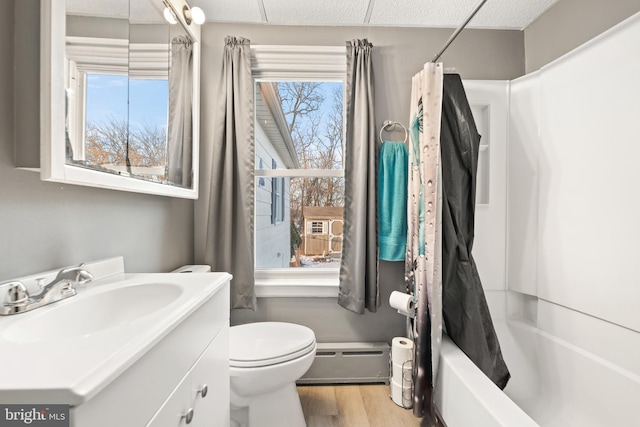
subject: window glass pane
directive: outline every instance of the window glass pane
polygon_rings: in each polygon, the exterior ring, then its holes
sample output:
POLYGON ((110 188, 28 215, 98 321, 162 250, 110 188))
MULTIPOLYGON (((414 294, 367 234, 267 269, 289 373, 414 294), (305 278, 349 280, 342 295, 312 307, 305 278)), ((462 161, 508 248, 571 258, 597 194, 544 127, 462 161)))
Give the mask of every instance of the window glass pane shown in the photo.
POLYGON ((120 171, 127 166, 138 167, 137 174, 160 182, 164 177, 165 168, 168 103, 168 79, 129 79, 127 75, 115 75, 87 73, 86 100, 85 145, 86 158, 75 157, 93 164, 120 171))
MULTIPOLYGON (((255 212, 255 240, 256 268, 321 267, 338 268, 342 249, 342 231, 344 196, 344 178, 322 177, 293 178, 278 176, 256 177, 255 212)), ((295 170, 312 169, 339 170, 343 168, 343 82, 257 82, 255 97, 256 124, 255 135, 256 169, 284 169, 295 170)))
POLYGON ((85 125, 86 139, 86 161, 98 165, 108 165, 121 166, 126 165, 126 146, 128 134, 128 75, 87 74, 86 101, 86 121, 85 125))
POLYGON ((343 109, 343 82, 278 82, 277 87, 283 110, 296 150, 302 168, 335 169, 342 169, 343 165, 342 153, 343 109))
POLYGON ((255 217, 256 249, 256 268, 319 267, 338 268, 342 249, 343 212, 344 200, 344 178, 281 178, 261 181, 256 177, 256 213, 255 217), (271 220, 272 182, 284 182, 282 192, 285 205, 284 214, 284 221, 272 224, 271 220))
POLYGON ((323 234, 324 232, 324 223, 321 221, 311 221, 309 222, 310 226, 310 234, 323 234))
POLYGON ((130 161, 132 166, 140 166, 149 168, 158 167, 161 174, 160 179, 164 177, 164 168, 166 160, 168 109, 168 79, 129 79, 129 103, 130 161))
POLYGON ((343 169, 343 82, 257 82, 255 95, 256 111, 256 166, 262 158, 264 165, 269 165, 274 158, 279 168, 343 169))

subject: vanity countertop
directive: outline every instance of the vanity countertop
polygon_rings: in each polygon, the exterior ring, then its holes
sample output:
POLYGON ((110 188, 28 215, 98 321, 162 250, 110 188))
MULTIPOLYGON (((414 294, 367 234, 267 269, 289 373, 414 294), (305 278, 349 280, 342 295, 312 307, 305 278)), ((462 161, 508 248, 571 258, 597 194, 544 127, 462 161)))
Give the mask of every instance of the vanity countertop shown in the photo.
POLYGON ((0 377, 0 403, 56 404, 79 405, 96 395, 227 284, 231 277, 228 273, 167 273, 127 274, 121 273, 98 279, 79 289, 76 296, 21 314, 0 317, 0 361, 3 368, 0 377), (73 318, 78 313, 84 315, 73 318))

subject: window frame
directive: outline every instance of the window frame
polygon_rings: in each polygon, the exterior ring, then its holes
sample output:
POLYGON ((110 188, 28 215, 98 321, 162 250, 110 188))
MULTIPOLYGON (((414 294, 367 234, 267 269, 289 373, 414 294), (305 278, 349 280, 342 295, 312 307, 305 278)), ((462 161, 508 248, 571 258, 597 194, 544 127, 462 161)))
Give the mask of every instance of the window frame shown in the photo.
MULTIPOLYGON (((89 93, 88 78, 92 75, 119 76, 127 76, 129 84, 132 80, 163 80, 168 81, 169 73, 166 65, 170 52, 169 45, 164 43, 130 43, 126 39, 74 36, 65 36, 65 73, 67 92, 67 97, 83 100, 79 108, 77 103, 69 102, 70 111, 68 124, 71 144, 74 155, 74 160, 86 160, 86 128, 87 106, 86 99, 89 93)), ((130 168, 138 175, 165 175, 165 165, 161 166, 135 166, 130 168)), ((123 173, 127 171, 126 167, 111 167, 123 173)), ((167 103, 169 95, 167 91, 167 103)))
MULTIPOLYGON (((251 45, 252 76, 255 84, 264 81, 272 82, 291 81, 342 82, 346 88, 346 46, 304 46, 270 45, 251 45)), ((255 268, 255 288, 257 297, 337 297, 339 281, 339 268, 332 269, 318 268, 255 268)), ((265 177, 275 179, 315 177, 344 177, 344 167, 340 169, 260 169, 254 168, 255 178, 265 177)))
POLYGON ((324 221, 312 220, 310 221, 309 222, 309 228, 308 233, 311 234, 328 234, 328 232, 325 232, 325 228, 326 222, 324 221), (317 227, 319 224, 320 231, 317 231, 317 227))

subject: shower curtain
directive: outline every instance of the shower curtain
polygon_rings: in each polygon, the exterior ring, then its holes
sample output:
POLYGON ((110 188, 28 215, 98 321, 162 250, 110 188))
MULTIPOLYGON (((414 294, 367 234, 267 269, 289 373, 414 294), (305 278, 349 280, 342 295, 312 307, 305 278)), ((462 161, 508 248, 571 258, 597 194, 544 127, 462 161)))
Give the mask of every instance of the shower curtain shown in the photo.
POLYGON ((405 265, 407 288, 417 296, 418 308, 413 330, 415 343, 413 379, 414 385, 414 415, 425 418, 423 425, 433 425, 435 418, 433 392, 437 375, 443 325, 449 337, 500 389, 505 387, 510 375, 502 356, 472 253, 474 234, 476 176, 480 138, 459 75, 442 75, 442 64, 429 63, 413 79, 411 106, 411 136, 407 250, 405 265))
POLYGON ((460 76, 452 74, 444 77, 442 125, 441 130, 441 145, 443 188, 442 226, 443 230, 442 260, 443 314, 447 333, 454 343, 500 388, 505 388, 510 375, 501 353, 500 345, 491 319, 481 282, 472 254, 474 231, 476 181, 480 136, 477 131, 460 76))
POLYGON ((440 119, 442 108, 442 92, 443 72, 441 63, 427 63, 422 71, 413 77, 412 84, 410 133, 411 137, 411 147, 409 151, 410 174, 409 179, 407 249, 405 264, 405 278, 408 289, 413 291, 418 300, 418 309, 413 329, 415 348, 413 373, 414 395, 413 414, 420 417, 428 417, 434 413, 432 406, 434 388, 438 365, 442 332, 442 313, 441 306, 442 292, 440 255, 441 241, 441 230, 440 211, 442 190, 439 172, 440 151, 439 147, 440 135, 440 119))

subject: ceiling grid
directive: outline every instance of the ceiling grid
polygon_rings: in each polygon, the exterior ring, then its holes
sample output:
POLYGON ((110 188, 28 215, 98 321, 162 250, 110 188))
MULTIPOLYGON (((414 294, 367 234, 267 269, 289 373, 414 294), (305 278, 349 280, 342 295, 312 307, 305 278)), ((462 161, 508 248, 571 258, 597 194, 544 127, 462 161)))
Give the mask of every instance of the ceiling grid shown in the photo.
MULTIPOLYGON (((243 23, 255 23, 279 25, 358 26, 456 28, 478 4, 478 0, 277 0, 188 0, 190 5, 200 7, 205 13, 208 22, 243 23)), ((488 0, 467 27, 474 28, 523 30, 559 0, 488 0)), ((106 16, 116 11, 129 9, 129 0, 67 0, 68 7, 76 14, 87 14, 93 11, 106 16)), ((130 10, 142 20, 147 16, 161 17, 161 0, 135 0, 135 6, 130 10)))

